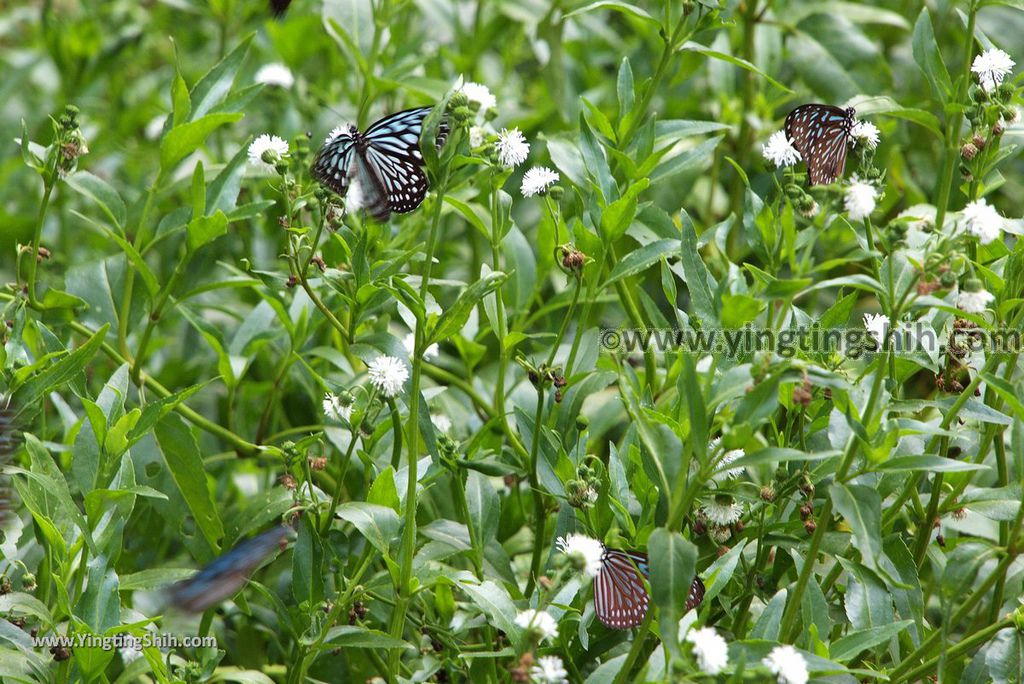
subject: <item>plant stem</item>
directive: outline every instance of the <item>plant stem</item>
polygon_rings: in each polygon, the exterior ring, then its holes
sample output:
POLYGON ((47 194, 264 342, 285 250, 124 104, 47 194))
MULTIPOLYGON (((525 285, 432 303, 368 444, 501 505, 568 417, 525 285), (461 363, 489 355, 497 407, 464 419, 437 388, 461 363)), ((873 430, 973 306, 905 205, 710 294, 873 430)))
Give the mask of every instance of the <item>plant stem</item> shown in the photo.
MULTIPOLYGON (((420 438, 418 421, 420 389, 423 370, 423 353, 426 348, 425 320, 418 320, 415 331, 415 343, 412 366, 411 392, 408 403, 410 411, 407 424, 408 438, 407 490, 405 499, 404 526, 401 540, 399 578, 396 588, 396 602, 390 633, 395 639, 401 639, 405 629, 406 615, 411 599, 411 584, 412 564, 415 552, 417 495, 418 478, 417 469, 420 438)), ((430 278, 439 229, 443 199, 447 178, 442 172, 434 205, 426 251, 426 258, 420 284, 420 301, 426 306, 430 278)), ((389 672, 398 672, 402 649, 392 649, 389 653, 389 672)))
MULTIPOLYGON (((959 152, 959 139, 962 120, 962 112, 958 107, 952 113, 946 127, 946 150, 936 195, 936 229, 941 231, 949 203, 954 177, 958 168, 959 152)), ((954 103, 961 103, 964 99, 970 79, 977 11, 977 3, 972 0, 967 10, 968 20, 966 34, 964 60, 962 65, 954 99, 954 103)))
MULTIPOLYGON (((128 332, 131 316, 135 273, 130 260, 126 254, 125 261, 124 287, 118 317, 118 342, 122 354, 126 359, 131 357, 127 342, 128 332)), ((143 244, 148 235, 147 229, 150 215, 157 190, 162 181, 163 175, 162 167, 153 182, 147 190, 146 198, 133 243, 137 250, 141 253, 143 248, 143 244)))
POLYGON ((132 363, 131 372, 134 382, 138 385, 138 377, 147 354, 149 344, 154 328, 161 317, 165 306, 183 274, 191 253, 187 248, 177 263, 169 279, 159 293, 149 316, 132 363))
MULTIPOLYGON (((792 595, 787 598, 786 605, 779 631, 784 643, 791 643, 795 636, 794 621, 800 609, 803 593, 812 575, 815 561, 826 531, 831 522, 832 510, 832 497, 826 497, 818 516, 814 533, 792 595)), ((875 374, 870 394, 863 415, 862 424, 866 425, 871 422, 880 393, 884 374, 881 368, 883 357, 879 356, 876 360, 875 374)), ((861 442, 854 433, 848 440, 843 457, 834 477, 835 483, 842 483, 848 473, 861 442)))
POLYGON ((530 462, 529 479, 534 506, 534 540, 530 572, 524 594, 525 598, 529 599, 534 591, 539 574, 542 555, 542 551, 547 545, 542 543, 544 539, 544 531, 546 522, 543 496, 540 486, 538 474, 538 463, 539 445, 542 438, 542 424, 544 405, 544 391, 542 381, 538 378, 537 395, 537 405, 535 414, 533 434, 530 447, 530 462))
POLYGON ((36 280, 42 229, 54 186, 54 181, 47 179, 44 183, 44 192, 40 203, 33 235, 31 252, 29 258, 27 280, 27 292, 30 305, 35 308, 40 306, 36 296, 36 280))

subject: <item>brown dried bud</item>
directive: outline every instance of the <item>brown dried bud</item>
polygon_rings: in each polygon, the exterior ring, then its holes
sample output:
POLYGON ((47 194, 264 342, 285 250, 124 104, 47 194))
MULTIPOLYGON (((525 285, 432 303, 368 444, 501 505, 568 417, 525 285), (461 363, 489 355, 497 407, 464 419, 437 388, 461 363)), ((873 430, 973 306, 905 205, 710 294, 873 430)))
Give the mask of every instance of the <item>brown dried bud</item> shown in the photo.
POLYGON ((936 535, 936 541, 939 546, 943 548, 945 547, 945 540, 944 536, 940 533, 936 535))
POLYGON ((318 254, 312 256, 310 260, 314 264, 318 267, 321 272, 323 272, 327 269, 324 259, 318 254))
POLYGON ((952 514, 955 519, 959 520, 963 520, 966 516, 967 512, 965 507, 960 507, 955 509, 952 514))
POLYGON ((695 535, 699 536, 703 536, 707 531, 707 527, 705 522, 701 519, 697 519, 693 524, 692 528, 695 535))
POLYGON ((805 407, 809 406, 812 400, 812 393, 809 386, 809 381, 804 384, 794 388, 792 396, 794 404, 805 407))
POLYGON ((970 161, 974 159, 978 152, 978 149, 973 143, 969 142, 963 145, 960 150, 961 155, 966 161, 970 161))
POLYGON ((745 528, 744 522, 740 520, 733 524, 733 528, 734 532, 738 533, 742 532, 745 528))
POLYGON ((975 133, 971 141, 974 146, 979 150, 985 149, 986 142, 985 138, 979 133, 975 133))
POLYGON ((730 551, 730 547, 723 544, 719 546, 716 550, 717 556, 721 557, 725 555, 730 551))
POLYGON ((327 462, 327 457, 313 457, 309 459, 309 465, 312 471, 322 471, 326 468, 327 462))
POLYGON ((297 285, 298 281, 296 276, 293 274, 289 276, 285 286, 288 288, 293 288, 297 285))
POLYGON ((570 271, 576 272, 582 269, 586 261, 586 255, 577 249, 571 244, 561 246, 562 262, 563 267, 570 271))
POLYGON ((1001 122, 997 122, 992 128, 992 132, 993 136, 998 137, 1002 136, 1005 131, 1005 129, 1001 122))
POLYGON ((40 245, 37 252, 37 261, 42 261, 50 258, 52 254, 50 250, 40 245))
POLYGON ((917 284, 916 289, 919 296, 926 296, 939 289, 941 286, 938 280, 921 278, 917 284))
POLYGON ((297 482, 295 478, 289 473, 284 473, 279 479, 280 484, 289 490, 295 490, 297 487, 297 482))
POLYGON ((770 503, 774 501, 776 497, 776 493, 773 486, 768 484, 761 487, 759 495, 762 500, 770 503))
POLYGON ((804 523, 804 528, 807 534, 809 535, 813 534, 816 530, 817 526, 814 520, 806 520, 804 523))
POLYGON ((810 502, 803 504, 799 510, 801 520, 806 520, 810 518, 813 514, 813 508, 810 502))
POLYGON ((71 657, 71 653, 69 649, 63 646, 50 647, 50 652, 53 656, 54 660, 58 662, 66 661, 71 657))

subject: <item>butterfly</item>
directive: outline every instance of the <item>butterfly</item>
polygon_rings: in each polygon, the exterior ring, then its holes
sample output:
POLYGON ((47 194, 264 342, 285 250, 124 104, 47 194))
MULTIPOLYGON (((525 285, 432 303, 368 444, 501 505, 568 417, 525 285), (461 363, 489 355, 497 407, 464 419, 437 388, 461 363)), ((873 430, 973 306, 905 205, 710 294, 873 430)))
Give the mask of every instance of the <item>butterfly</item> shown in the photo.
MULTIPOLYGON (((358 193, 357 203, 366 208, 370 215, 378 221, 386 221, 391 212, 406 213, 418 207, 425 197, 429 182, 423 169, 424 163, 419 147, 419 142, 424 120, 434 107, 427 106, 405 110, 378 120, 362 133, 353 125, 332 135, 318 153, 313 165, 312 174, 320 182, 342 196, 346 196, 351 188, 358 193)), ((442 120, 435 143, 440 148, 448 135, 448 125, 442 120)))
POLYGON ((810 185, 832 183, 843 174, 847 153, 847 145, 854 122, 855 109, 851 107, 845 109, 823 104, 806 104, 796 108, 787 115, 785 122, 785 132, 788 139, 806 162, 809 174, 810 185))
POLYGON ((280 547, 281 542, 285 539, 290 529, 288 525, 279 525, 241 543, 211 562, 193 576, 174 584, 168 591, 169 598, 178 607, 191 612, 201 612, 235 594, 246 582, 250 573, 258 567, 263 560, 280 547))
MULTIPOLYGON (((635 627, 642 622, 648 610, 650 598, 642 578, 649 576, 648 556, 644 553, 616 550, 605 547, 601 560, 601 569, 594 581, 594 604, 597 617, 607 627, 617 629, 627 629, 635 627)), ((705 592, 705 587, 701 579, 696 576, 692 582, 686 604, 687 612, 702 602, 705 592)))

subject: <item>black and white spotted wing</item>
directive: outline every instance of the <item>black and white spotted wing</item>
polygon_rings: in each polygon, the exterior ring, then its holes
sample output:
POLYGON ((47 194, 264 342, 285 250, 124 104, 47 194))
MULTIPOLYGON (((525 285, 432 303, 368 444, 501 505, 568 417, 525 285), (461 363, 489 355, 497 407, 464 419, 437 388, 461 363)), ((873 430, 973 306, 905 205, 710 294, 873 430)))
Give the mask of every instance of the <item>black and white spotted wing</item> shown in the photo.
MULTIPOLYGON (((316 179, 340 195, 347 196, 352 185, 358 184, 358 202, 375 219, 382 221, 387 219, 391 212, 405 213, 414 210, 424 200, 429 183, 423 169, 423 160, 419 145, 423 122, 433 107, 419 107, 394 114, 377 121, 362 134, 353 125, 331 138, 319 152, 313 166, 313 174, 316 179)), ((442 121, 436 142, 439 147, 444 144, 448 131, 447 124, 442 121)))
POLYGON ((844 173, 849 136, 853 126, 855 111, 852 107, 844 109, 824 104, 807 104, 796 108, 787 115, 785 123, 786 136, 807 164, 810 185, 832 183, 844 173))

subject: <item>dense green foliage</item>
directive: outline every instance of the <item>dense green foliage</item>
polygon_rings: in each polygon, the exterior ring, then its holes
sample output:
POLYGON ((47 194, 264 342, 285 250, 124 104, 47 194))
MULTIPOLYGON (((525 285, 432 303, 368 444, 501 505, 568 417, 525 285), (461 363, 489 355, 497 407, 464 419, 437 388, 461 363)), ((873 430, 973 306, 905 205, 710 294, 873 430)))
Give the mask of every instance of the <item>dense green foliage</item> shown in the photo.
POLYGON ((1019 0, 835 2, 773 0, 297 0, 279 21, 256 0, 42 0, 0 6, 2 248, 3 378, 4 515, 0 581, 0 678, 5 682, 563 681, 801 681, 801 667, 828 681, 1021 681, 1023 673, 1024 397, 1019 346, 969 343, 1024 332, 1024 194, 1020 78, 1000 67, 970 69, 999 45, 1019 61, 1024 9, 1019 0), (364 128, 388 112, 435 103, 421 146, 432 188, 418 210, 379 223, 316 184, 309 170, 323 139, 344 120, 364 128), (811 101, 851 107, 869 127, 854 134, 844 177, 809 189, 803 163, 776 168, 768 141, 794 106, 811 101), (650 555, 651 609, 637 629, 613 631, 597 620, 584 555, 559 552, 555 540, 575 532, 650 555), (295 528, 240 588, 196 615, 179 609, 164 590, 250 537, 284 521, 295 528), (679 349, 668 340, 626 350, 632 330, 656 328, 686 336, 746 330, 779 338, 778 348, 679 349), (45 648, 33 636, 214 635, 217 647, 45 648), (729 646, 724 670, 712 664, 697 627, 712 626, 729 646), (941 346, 905 348, 878 333, 882 322, 941 346), (795 341, 810 328, 844 336, 844 350, 795 341), (683 611, 695 572, 708 589, 696 611, 683 611), (525 164, 507 148, 517 127, 530 145, 525 164), (534 165, 557 171, 558 181, 530 187, 534 165), (289 143, 287 154, 264 153, 267 133, 289 143), (531 628, 524 610, 547 612, 531 628), (450 136, 435 148, 443 116, 450 136))

